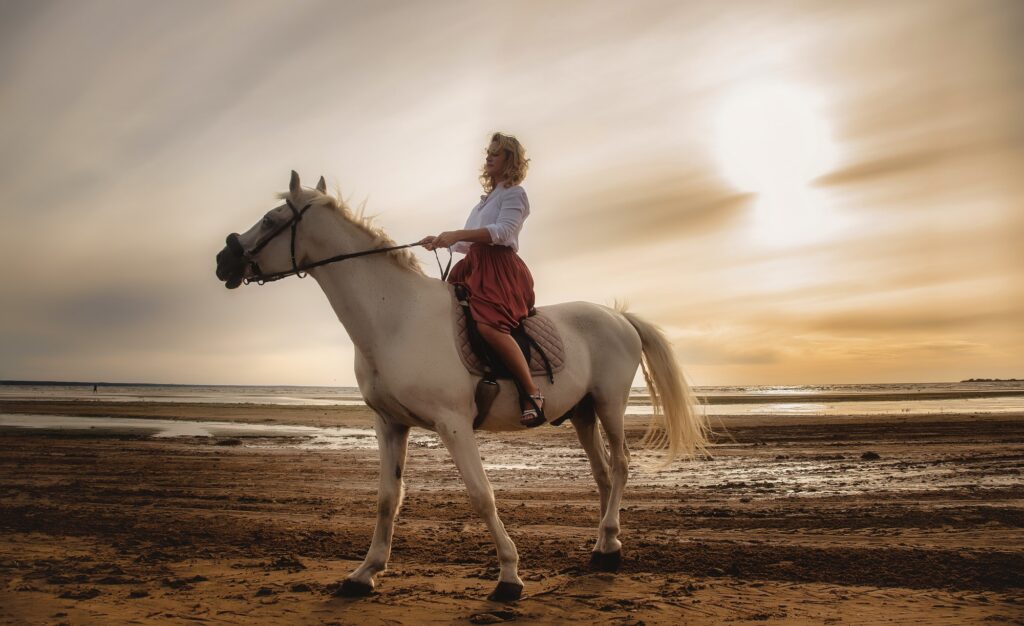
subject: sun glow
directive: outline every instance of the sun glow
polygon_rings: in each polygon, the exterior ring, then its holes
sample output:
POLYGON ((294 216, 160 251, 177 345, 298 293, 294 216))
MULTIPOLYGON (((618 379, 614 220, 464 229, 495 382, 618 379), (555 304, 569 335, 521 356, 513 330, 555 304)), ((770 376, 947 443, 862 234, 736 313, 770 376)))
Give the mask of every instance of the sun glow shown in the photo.
POLYGON ((778 244, 792 243, 829 230, 824 222, 817 196, 808 184, 835 166, 837 152, 830 130, 819 110, 819 99, 811 91, 792 85, 776 83, 744 86, 731 93, 724 102, 715 121, 715 147, 720 166, 727 180, 741 190, 758 194, 753 234, 759 239, 778 244))
POLYGON ((776 84, 742 88, 729 96, 716 119, 716 146, 721 165, 728 179, 743 190, 758 193, 769 193, 774 190, 802 186, 826 172, 835 164, 835 148, 830 131, 819 113, 816 98, 810 92, 793 86, 776 84))

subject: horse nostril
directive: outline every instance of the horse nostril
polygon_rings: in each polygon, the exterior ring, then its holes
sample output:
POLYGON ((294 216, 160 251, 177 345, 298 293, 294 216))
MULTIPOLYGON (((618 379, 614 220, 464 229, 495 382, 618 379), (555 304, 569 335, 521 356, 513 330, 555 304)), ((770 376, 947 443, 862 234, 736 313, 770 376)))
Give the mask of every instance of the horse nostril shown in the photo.
POLYGON ((239 240, 239 235, 236 233, 232 233, 227 236, 226 240, 227 248, 233 253, 238 256, 244 256, 244 249, 239 240))
POLYGON ((228 251, 226 247, 216 254, 216 275, 219 280, 225 280, 228 276, 228 265, 225 261, 228 251))

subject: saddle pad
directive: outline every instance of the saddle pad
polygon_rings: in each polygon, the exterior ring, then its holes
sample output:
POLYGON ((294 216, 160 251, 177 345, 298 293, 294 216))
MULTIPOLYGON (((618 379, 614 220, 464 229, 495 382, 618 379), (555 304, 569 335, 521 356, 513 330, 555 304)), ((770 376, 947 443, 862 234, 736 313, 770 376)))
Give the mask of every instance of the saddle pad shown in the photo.
MULTIPOLYGON (((523 324, 527 333, 532 337, 543 350, 550 363, 553 373, 559 372, 564 366, 564 350, 562 340, 552 320, 539 310, 535 315, 526 318, 523 324)), ((455 338, 462 361, 471 374, 484 375, 483 365, 473 350, 470 341, 465 312, 455 299, 454 310, 455 338)), ((547 375, 543 360, 536 349, 531 349, 530 364, 531 374, 541 376, 547 375)))

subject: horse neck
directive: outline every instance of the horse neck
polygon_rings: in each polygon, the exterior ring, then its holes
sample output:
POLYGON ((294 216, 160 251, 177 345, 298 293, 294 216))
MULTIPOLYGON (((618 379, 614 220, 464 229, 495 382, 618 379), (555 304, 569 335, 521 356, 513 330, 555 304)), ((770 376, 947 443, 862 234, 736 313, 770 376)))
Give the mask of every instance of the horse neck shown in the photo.
MULTIPOLYGON (((388 257, 387 252, 350 259, 313 269, 310 273, 322 288, 338 318, 345 328, 356 348, 367 358, 372 358, 373 354, 395 337, 400 336, 403 329, 416 320, 415 309, 417 301, 421 301, 431 292, 440 290, 441 283, 400 265, 388 257)), ((358 251, 376 247, 372 237, 351 224, 340 224, 339 236, 333 240, 347 251, 358 251)), ((324 256, 336 255, 339 250, 323 250, 324 256)))

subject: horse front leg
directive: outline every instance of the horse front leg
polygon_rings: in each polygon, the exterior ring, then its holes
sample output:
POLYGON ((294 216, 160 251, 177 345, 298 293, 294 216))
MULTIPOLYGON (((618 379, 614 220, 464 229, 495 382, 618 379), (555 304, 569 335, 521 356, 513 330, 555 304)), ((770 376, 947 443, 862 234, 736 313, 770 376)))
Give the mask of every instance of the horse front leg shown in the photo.
POLYGON ((408 440, 410 428, 404 425, 388 423, 379 414, 374 421, 380 456, 380 471, 377 518, 376 525, 370 547, 362 564, 346 578, 339 590, 340 595, 352 597, 368 595, 375 588, 375 575, 385 570, 390 556, 394 524, 398 514, 403 496, 403 477, 407 453, 408 440))
POLYGON ((437 432, 449 451, 466 486, 473 509, 485 522, 496 545, 500 569, 498 585, 487 598, 492 601, 507 602, 517 600, 521 597, 523 583, 518 574, 518 555, 516 547, 507 533, 497 513, 493 491, 485 473, 473 430, 468 421, 457 426, 438 425, 437 432))

